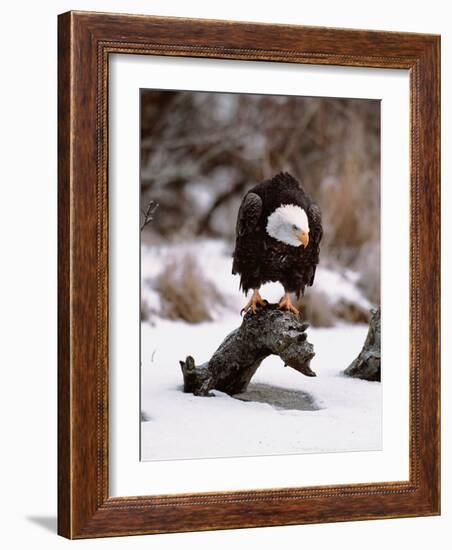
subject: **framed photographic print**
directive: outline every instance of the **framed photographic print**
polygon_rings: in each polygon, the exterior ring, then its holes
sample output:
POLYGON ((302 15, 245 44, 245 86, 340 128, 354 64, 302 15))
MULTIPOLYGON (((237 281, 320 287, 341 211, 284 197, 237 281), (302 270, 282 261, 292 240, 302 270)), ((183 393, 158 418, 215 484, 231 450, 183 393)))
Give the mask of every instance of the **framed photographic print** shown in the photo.
POLYGON ((59 534, 77 538, 432 515, 440 511, 439 383, 439 36, 429 35, 80 12, 59 15, 59 429, 59 534))

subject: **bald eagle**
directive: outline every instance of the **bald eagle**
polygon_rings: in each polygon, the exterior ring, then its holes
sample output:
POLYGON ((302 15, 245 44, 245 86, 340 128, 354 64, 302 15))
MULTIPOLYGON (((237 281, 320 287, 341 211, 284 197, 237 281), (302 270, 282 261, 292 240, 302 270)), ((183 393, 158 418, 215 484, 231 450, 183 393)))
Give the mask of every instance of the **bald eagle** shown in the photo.
POLYGON ((259 292, 260 285, 270 281, 278 281, 284 286, 284 295, 279 302, 279 308, 298 315, 299 311, 291 302, 289 293, 304 294, 305 286, 312 286, 319 258, 319 246, 323 234, 320 207, 314 203, 295 178, 288 173, 280 173, 269 180, 265 180, 249 190, 243 199, 238 213, 236 229, 236 242, 233 257, 232 274, 241 274, 240 286, 246 295, 249 290, 254 290, 251 298, 242 311, 256 311, 256 305, 266 305, 259 292))

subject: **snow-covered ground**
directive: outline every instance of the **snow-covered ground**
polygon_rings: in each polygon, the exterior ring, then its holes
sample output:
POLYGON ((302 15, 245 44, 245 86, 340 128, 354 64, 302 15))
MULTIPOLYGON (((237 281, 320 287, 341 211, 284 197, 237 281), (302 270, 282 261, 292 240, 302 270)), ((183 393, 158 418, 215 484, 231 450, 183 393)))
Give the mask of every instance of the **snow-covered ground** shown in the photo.
MULTIPOLYGON (((141 432, 141 460, 221 457, 365 450, 381 449, 382 433, 381 384, 344 377, 341 373, 359 353, 367 334, 367 326, 342 323, 332 328, 308 328, 308 340, 313 343, 316 354, 310 366, 318 375, 311 379, 290 368, 284 368, 281 360, 274 355, 266 359, 253 377, 246 395, 237 398, 215 391, 215 397, 198 397, 182 392, 183 379, 179 362, 191 354, 199 364, 207 360, 227 335, 241 323, 239 312, 245 300, 238 288, 238 278, 231 275, 231 259, 223 244, 215 241, 206 241, 201 243, 166 247, 142 248, 142 299, 155 313, 151 323, 143 322, 141 328, 142 355, 141 400, 142 417, 141 432), (152 279, 176 253, 193 253, 203 265, 203 272, 227 298, 228 308, 218 308, 214 321, 195 324, 161 319, 158 315, 160 298, 152 288, 152 279)), ((357 287, 353 272, 342 274, 320 267, 314 284, 332 300, 346 299, 367 307, 371 306, 357 287)), ((269 284, 262 288, 262 295, 272 303, 283 295, 280 284, 269 284)))
POLYGON ((271 404, 239 400, 217 391, 214 398, 200 397, 182 393, 182 374, 178 361, 190 354, 200 363, 209 358, 226 334, 236 327, 241 320, 230 318, 222 322, 189 325, 181 322, 160 321, 154 326, 142 324, 142 412, 145 419, 142 423, 142 460, 196 458, 296 453, 371 450, 381 449, 382 436, 381 384, 343 377, 340 373, 360 351, 367 331, 366 326, 345 326, 326 329, 308 329, 308 337, 317 352, 310 366, 317 372, 317 378, 309 378, 289 368, 284 368, 280 358, 273 356, 264 361, 252 380, 249 390, 257 385, 271 404), (297 406, 316 410, 296 410, 297 406))

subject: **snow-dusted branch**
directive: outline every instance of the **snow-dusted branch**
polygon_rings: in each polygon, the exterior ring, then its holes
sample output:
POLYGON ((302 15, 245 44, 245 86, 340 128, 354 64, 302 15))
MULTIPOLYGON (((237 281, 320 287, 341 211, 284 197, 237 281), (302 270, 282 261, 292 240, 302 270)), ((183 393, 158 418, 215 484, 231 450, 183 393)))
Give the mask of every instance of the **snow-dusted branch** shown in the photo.
POLYGON ((311 377, 317 375, 310 369, 310 362, 314 355, 313 346, 307 340, 306 330, 309 325, 299 319, 291 313, 279 310, 276 305, 269 305, 264 308, 259 308, 255 314, 250 312, 245 315, 241 325, 227 336, 208 362, 196 367, 193 357, 188 356, 185 361, 180 361, 184 380, 184 392, 207 396, 211 390, 216 389, 231 395, 245 391, 252 377, 264 359, 270 355, 278 355, 283 361, 285 366, 289 366, 303 374, 311 377))

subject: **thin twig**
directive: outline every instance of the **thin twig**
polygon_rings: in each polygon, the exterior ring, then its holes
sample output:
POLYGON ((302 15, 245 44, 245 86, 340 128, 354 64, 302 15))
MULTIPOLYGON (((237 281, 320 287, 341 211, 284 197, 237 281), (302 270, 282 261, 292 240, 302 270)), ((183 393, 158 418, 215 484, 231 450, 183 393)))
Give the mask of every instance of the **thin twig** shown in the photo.
POLYGON ((144 215, 144 220, 141 226, 140 230, 142 231, 146 225, 148 225, 153 219, 153 215, 157 209, 159 205, 155 201, 151 200, 148 204, 146 211, 142 211, 143 217, 144 215))

